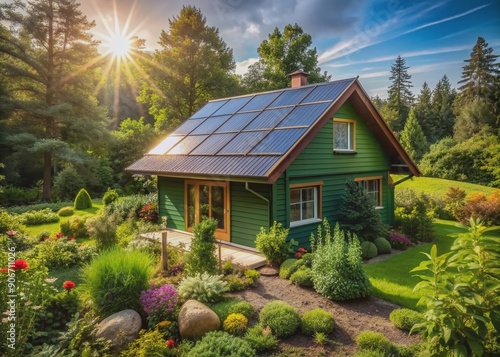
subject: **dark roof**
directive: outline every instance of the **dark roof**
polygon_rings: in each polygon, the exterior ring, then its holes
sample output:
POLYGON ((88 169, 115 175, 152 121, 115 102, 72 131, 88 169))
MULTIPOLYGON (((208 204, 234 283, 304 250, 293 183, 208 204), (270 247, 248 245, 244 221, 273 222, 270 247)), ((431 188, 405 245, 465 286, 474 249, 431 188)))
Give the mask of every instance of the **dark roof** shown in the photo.
MULTIPOLYGON (((163 141, 143 157, 128 167, 127 171, 139 173, 186 177, 232 177, 261 179, 271 183, 275 181, 321 128, 354 92, 365 99, 356 104, 369 106, 373 111, 368 110, 368 116, 380 116, 364 91, 356 78, 342 80, 211 101, 183 123, 163 141)), ((394 164, 408 164, 413 175, 419 175, 418 170, 381 118, 371 126, 377 136, 391 136, 382 140, 382 144, 389 154, 394 164)))

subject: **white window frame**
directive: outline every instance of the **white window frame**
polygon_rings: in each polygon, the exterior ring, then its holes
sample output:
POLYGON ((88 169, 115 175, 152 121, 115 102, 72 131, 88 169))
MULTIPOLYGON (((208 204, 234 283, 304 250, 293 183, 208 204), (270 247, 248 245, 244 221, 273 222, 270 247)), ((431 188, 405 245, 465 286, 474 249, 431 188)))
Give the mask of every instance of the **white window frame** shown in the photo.
POLYGON ((367 193, 373 196, 373 193, 377 193, 377 203, 375 207, 377 209, 383 209, 382 202, 382 176, 371 176, 373 177, 368 177, 356 178, 355 181, 357 183, 364 189, 368 192, 367 193), (378 190, 379 191, 369 191, 364 184, 370 182, 373 181, 377 182, 378 190))
POLYGON ((333 148, 334 152, 355 152, 356 150, 356 122, 355 120, 345 119, 334 118, 333 121, 334 122, 333 129, 333 148), (335 123, 347 123, 348 133, 347 142, 348 140, 348 148, 336 148, 335 145, 335 123))
POLYGON ((302 207, 300 210, 301 219, 293 222, 290 214, 290 227, 295 227, 315 223, 321 222, 321 204, 322 186, 323 182, 314 182, 316 183, 294 184, 290 185, 290 197, 289 208, 291 213, 291 206, 294 204, 299 204, 301 207, 304 202, 302 199, 302 190, 309 189, 313 188, 314 196, 313 201, 314 213, 312 218, 302 219, 302 207), (300 202, 291 202, 291 196, 292 190, 300 190, 300 202))

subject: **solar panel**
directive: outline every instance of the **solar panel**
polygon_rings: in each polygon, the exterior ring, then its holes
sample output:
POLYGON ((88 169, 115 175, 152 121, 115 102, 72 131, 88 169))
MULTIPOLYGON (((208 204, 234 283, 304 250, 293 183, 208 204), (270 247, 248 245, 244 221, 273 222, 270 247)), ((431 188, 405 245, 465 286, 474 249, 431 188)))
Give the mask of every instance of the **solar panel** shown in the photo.
POLYGON ((288 108, 269 109, 261 112, 244 130, 263 129, 268 129, 273 128, 284 118, 286 114, 290 112, 292 108, 288 106, 288 108))
POLYGON ((240 131, 259 113, 257 112, 252 112, 250 113, 239 113, 234 115, 219 128, 214 132, 218 133, 223 132, 240 131))
POLYGON ((232 139, 237 133, 226 133, 224 134, 214 134, 210 136, 192 151, 191 151, 190 155, 214 155, 232 139))
POLYGON ((207 117, 211 115, 229 100, 221 100, 217 101, 209 102, 204 106, 197 112, 193 114, 190 118, 191 119, 205 117, 207 117))
POLYGON ((210 134, 212 133, 227 120, 230 116, 228 115, 223 115, 225 116, 210 117, 207 119, 195 129, 191 132, 191 135, 206 134, 210 134))
POLYGON ((245 96, 247 97, 242 97, 231 99, 228 101, 214 113, 211 115, 223 115, 234 114, 252 98, 252 96, 245 96))
POLYGON ((279 92, 273 92, 257 95, 256 95, 239 111, 242 112, 256 110, 261 110, 266 107, 275 99, 282 93, 278 91, 279 92))
POLYGON ((189 119, 184 121, 172 134, 177 135, 185 135, 189 134, 205 120, 207 118, 201 118, 199 119, 189 119))
POLYGON ((170 150, 167 154, 168 155, 186 155, 188 154, 196 147, 208 137, 207 135, 200 135, 196 136, 187 136, 170 150))
POLYGON ((330 101, 325 103, 321 103, 305 105, 301 105, 294 108, 292 112, 277 126, 280 127, 306 126, 312 125, 317 119, 320 115, 324 113, 326 109, 331 105, 330 101))
POLYGON ((332 84, 322 85, 318 85, 301 103, 309 103, 321 101, 327 101, 325 100, 331 101, 341 95, 344 90, 352 83, 352 79, 341 81, 332 84))
POLYGON ((253 154, 262 154, 266 153, 283 154, 287 152, 298 140, 306 131, 306 128, 302 128, 298 129, 287 129, 279 130, 275 129, 258 144, 250 153, 253 154))
POLYGON ((238 134, 225 146, 218 152, 218 155, 225 154, 237 154, 244 155, 253 148, 256 144, 260 142, 265 135, 269 133, 269 131, 246 131, 238 134))
POLYGON ((153 155, 160 155, 164 154, 169 150, 176 144, 185 137, 183 136, 169 136, 159 144, 148 153, 148 154, 153 155))
POLYGON ((311 92, 314 87, 307 87, 303 88, 290 90, 284 90, 280 96, 269 106, 269 108, 273 107, 284 106, 294 105, 299 104, 304 97, 310 92, 311 92))

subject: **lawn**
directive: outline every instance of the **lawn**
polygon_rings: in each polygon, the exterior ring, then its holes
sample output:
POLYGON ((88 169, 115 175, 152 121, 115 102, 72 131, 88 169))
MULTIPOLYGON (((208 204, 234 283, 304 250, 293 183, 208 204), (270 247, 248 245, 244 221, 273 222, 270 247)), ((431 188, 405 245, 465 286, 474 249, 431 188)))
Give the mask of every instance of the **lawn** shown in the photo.
MULTIPOLYGON (((464 190, 469 194, 475 192, 482 192, 486 195, 490 195, 495 188, 459 181, 449 180, 437 178, 425 177, 414 177, 409 180, 405 181, 397 186, 397 189, 406 188, 413 189, 419 192, 423 192, 423 193, 442 196, 448 191, 449 187, 459 187, 464 190)), ((406 176, 400 175, 390 175, 395 183, 406 176)))

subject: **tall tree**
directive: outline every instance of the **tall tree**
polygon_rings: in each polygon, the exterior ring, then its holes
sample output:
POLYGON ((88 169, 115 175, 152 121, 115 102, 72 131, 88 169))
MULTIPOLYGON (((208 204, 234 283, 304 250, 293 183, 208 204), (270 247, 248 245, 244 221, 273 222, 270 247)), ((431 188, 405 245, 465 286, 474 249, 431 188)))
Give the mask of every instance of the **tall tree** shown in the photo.
POLYGON ((179 15, 169 20, 169 32, 162 30, 159 42, 161 49, 156 51, 146 66, 150 76, 144 83, 140 99, 150 104, 150 112, 155 118, 155 126, 160 131, 171 129, 190 116, 209 100, 234 93, 237 89, 238 80, 233 73, 235 66, 232 51, 221 38, 217 28, 207 26, 206 19, 198 8, 191 6, 184 6, 179 15))
POLYGON ((434 130, 435 120, 432 109, 432 92, 427 83, 428 82, 424 82, 421 90, 414 107, 415 116, 426 138, 431 141, 434 135, 434 130))
POLYGON ((436 142, 446 137, 451 137, 453 134, 453 128, 455 120, 455 116, 453 112, 453 106, 456 96, 456 91, 451 86, 448 78, 445 74, 438 82, 435 87, 432 94, 432 113, 435 120, 433 126, 432 135, 428 138, 430 142, 436 142))
POLYGON ((427 151, 429 150, 429 146, 425 136, 416 118, 415 114, 414 109, 411 109, 409 113, 408 118, 406 122, 403 130, 401 134, 400 140, 402 145, 415 162, 419 162, 427 151))
POLYGON ((388 78, 393 82, 389 87, 389 93, 388 100, 390 108, 394 110, 398 113, 398 120, 394 123, 393 130, 398 132, 402 130, 406 121, 408 114, 413 102, 413 95, 410 89, 412 86, 411 81, 411 77, 408 73, 409 66, 406 66, 405 59, 398 55, 395 62, 391 67, 391 76, 388 78))
POLYGON ((9 118, 8 125, 12 133, 19 134, 11 138, 12 142, 21 135, 26 144, 23 148, 31 154, 43 156, 43 198, 48 200, 51 196, 52 165, 56 156, 63 155, 68 159, 72 150, 88 151, 105 135, 107 122, 103 110, 97 106, 95 98, 91 94, 96 82, 93 77, 94 69, 100 65, 96 44, 89 31, 94 25, 81 12, 78 4, 70 0, 32 0, 0 5, 0 53, 5 56, 0 66, 3 75, 10 79, 11 104, 14 112, 9 118))
POLYGON ((312 42, 312 37, 308 34, 297 24, 293 25, 287 24, 282 32, 277 28, 261 43, 258 49, 259 61, 250 68, 248 73, 243 77, 243 83, 248 91, 252 91, 264 89, 268 90, 285 88, 290 86, 290 80, 287 75, 299 69, 301 69, 310 74, 308 78, 309 83, 315 83, 328 81, 331 77, 325 71, 322 75, 321 70, 318 66, 318 59, 316 48, 311 48, 312 42))

